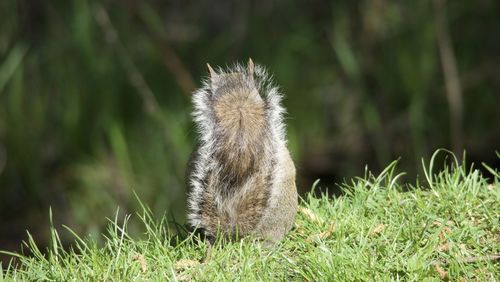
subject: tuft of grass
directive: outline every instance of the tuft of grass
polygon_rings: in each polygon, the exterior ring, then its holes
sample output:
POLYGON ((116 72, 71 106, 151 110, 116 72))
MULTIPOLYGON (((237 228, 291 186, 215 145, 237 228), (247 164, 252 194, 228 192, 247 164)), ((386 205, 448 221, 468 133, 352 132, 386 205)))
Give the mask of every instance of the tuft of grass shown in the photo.
POLYGON ((489 179, 473 168, 469 168, 452 158, 453 162, 438 172, 433 171, 434 156, 424 169, 427 182, 413 185, 399 183, 400 174, 396 173, 396 162, 391 163, 380 175, 374 175, 367 171, 364 177, 354 179, 341 185, 345 195, 333 198, 308 195, 302 201, 294 228, 282 242, 270 248, 250 238, 235 242, 216 242, 211 248, 193 234, 175 235, 166 219, 155 220, 146 206, 135 217, 141 219, 145 232, 141 238, 132 238, 127 231, 127 225, 132 216, 127 216, 121 221, 116 217, 110 223, 103 247, 93 238, 82 238, 67 228, 75 237, 75 242, 69 250, 62 247, 56 229, 51 229, 52 245, 44 252, 39 251, 31 235, 25 244, 30 255, 10 253, 16 262, 1 267, 0 280, 45 280, 68 281, 92 280, 105 281, 150 280, 175 281, 198 280, 206 281, 247 280, 292 280, 301 281, 376 280, 421 280, 426 279, 495 281, 500 275, 499 259, 500 243, 499 217, 500 213, 500 179, 497 171, 492 170, 493 176, 489 179))

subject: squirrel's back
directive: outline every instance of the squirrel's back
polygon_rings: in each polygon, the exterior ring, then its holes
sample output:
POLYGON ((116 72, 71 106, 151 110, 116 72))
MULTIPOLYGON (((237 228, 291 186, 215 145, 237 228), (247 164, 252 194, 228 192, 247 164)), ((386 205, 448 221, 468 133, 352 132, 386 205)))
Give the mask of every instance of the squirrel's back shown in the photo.
POLYGON ((250 59, 247 68, 237 65, 229 70, 216 72, 208 65, 209 78, 193 96, 194 110, 193 116, 199 132, 199 143, 192 156, 187 173, 189 189, 188 210, 188 218, 192 226, 203 230, 213 237, 219 232, 233 237, 237 235, 243 236, 251 233, 276 240, 281 238, 290 227, 296 212, 297 198, 295 183, 295 170, 287 149, 282 118, 284 110, 281 106, 281 96, 264 69, 253 64, 250 59), (284 215, 276 214, 278 222, 270 217, 272 211, 276 212, 278 207, 284 215), (289 206, 288 211, 283 213, 281 204, 289 206), (264 226, 273 220, 271 228, 264 226))

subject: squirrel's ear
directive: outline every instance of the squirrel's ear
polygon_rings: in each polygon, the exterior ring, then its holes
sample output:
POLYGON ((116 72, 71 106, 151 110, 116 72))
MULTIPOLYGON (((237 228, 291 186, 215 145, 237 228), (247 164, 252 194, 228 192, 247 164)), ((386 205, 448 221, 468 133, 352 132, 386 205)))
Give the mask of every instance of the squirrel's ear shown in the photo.
POLYGON ((251 58, 249 58, 247 68, 248 74, 249 76, 253 76, 254 72, 254 64, 251 58))
POLYGON ((211 78, 216 77, 217 75, 216 73, 213 69, 209 64, 208 62, 207 65, 206 63, 208 73, 211 78))
POLYGON ((212 85, 213 84, 217 81, 219 76, 207 62, 206 67, 207 65, 207 71, 209 75, 212 85))

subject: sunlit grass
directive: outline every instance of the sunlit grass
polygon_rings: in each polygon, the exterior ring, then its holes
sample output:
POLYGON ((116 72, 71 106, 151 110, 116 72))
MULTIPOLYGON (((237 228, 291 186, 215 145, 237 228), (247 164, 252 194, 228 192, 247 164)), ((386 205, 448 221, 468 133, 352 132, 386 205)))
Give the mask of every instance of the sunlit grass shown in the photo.
POLYGON ((191 235, 181 236, 172 234, 166 220, 154 220, 147 208, 132 217, 142 220, 145 232, 141 238, 131 238, 127 231, 128 216, 121 220, 117 217, 111 222, 102 247, 92 238, 81 238, 75 234, 75 242, 70 250, 62 249, 57 231, 51 229, 52 245, 43 255, 31 238, 26 244, 31 255, 11 254, 18 264, 2 265, 4 279, 28 281, 49 280, 63 281, 74 280, 113 281, 136 280, 199 280, 206 281, 243 280, 247 281, 260 280, 333 281, 343 280, 366 281, 436 279, 494 281, 500 277, 500 269, 497 257, 500 253, 499 217, 500 187, 498 172, 491 170, 492 176, 488 179, 477 170, 458 163, 451 157, 452 163, 439 172, 433 171, 433 159, 424 167, 426 182, 408 186, 400 183, 395 161, 377 176, 367 172, 364 177, 342 184, 344 195, 336 198, 306 196, 301 205, 294 228, 282 243, 270 248, 249 238, 233 243, 216 242, 212 248, 210 256, 206 257, 208 245, 191 235))

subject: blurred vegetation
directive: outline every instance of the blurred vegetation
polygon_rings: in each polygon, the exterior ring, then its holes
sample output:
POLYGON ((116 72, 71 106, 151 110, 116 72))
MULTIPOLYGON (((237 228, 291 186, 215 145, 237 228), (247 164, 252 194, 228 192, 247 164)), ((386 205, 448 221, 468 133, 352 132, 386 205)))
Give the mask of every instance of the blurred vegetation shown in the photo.
POLYGON ((190 95, 205 74, 204 64, 223 65, 252 58, 270 69, 286 97, 289 145, 297 164, 300 189, 304 192, 317 177, 326 185, 362 173, 366 164, 376 171, 400 156, 403 170, 417 175, 420 160, 439 147, 451 148, 460 154, 465 149, 471 161, 498 162, 493 152, 498 149, 500 113, 498 109, 500 84, 500 2, 491 0, 469 1, 389 1, 385 0, 341 1, 176 1, 2 0, 0 4, 0 249, 16 249, 29 228, 40 243, 46 241, 48 209, 52 205, 56 224, 64 223, 80 234, 101 232, 107 216, 112 216, 118 206, 126 213, 137 209, 134 192, 157 214, 167 213, 182 222, 185 196, 184 167, 196 138, 190 115, 190 95))

